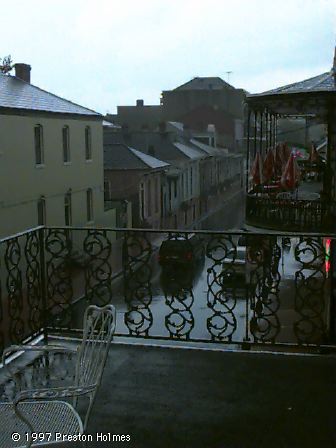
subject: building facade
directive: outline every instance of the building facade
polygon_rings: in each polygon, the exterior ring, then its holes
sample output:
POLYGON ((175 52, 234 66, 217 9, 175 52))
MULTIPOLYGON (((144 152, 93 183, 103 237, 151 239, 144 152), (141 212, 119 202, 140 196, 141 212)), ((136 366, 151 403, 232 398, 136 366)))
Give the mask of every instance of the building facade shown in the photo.
POLYGON ((44 91, 30 84, 30 67, 25 64, 17 64, 15 76, 0 74, 0 217, 0 235, 5 236, 41 224, 62 226, 67 225, 113 225, 113 213, 104 213, 103 182, 103 141, 102 118, 100 114, 44 91))
MULTIPOLYGON (((135 106, 118 106, 116 115, 108 115, 107 118, 132 132, 142 130, 157 131, 169 121, 179 122, 187 128, 192 129, 194 134, 204 141, 208 136, 208 130, 211 125, 215 131, 215 139, 218 144, 236 152, 241 152, 244 148, 244 104, 246 93, 243 89, 237 89, 218 77, 197 77, 171 90, 163 91, 159 105, 145 105, 143 99, 138 99, 135 106)), ((215 142, 210 144, 215 146, 215 142)))
MULTIPOLYGON (((133 227, 139 224, 151 227, 172 228, 200 228, 203 217, 209 215, 213 209, 217 209, 223 205, 223 195, 236 181, 238 177, 242 181, 242 156, 231 154, 226 150, 211 146, 194 139, 183 127, 182 123, 169 123, 165 130, 157 131, 142 130, 137 132, 124 129, 118 132, 108 128, 104 128, 105 168, 105 177, 109 178, 108 190, 113 192, 113 199, 124 199, 132 200, 134 213, 139 217, 137 221, 133 221, 133 227), (163 172, 157 181, 153 179, 153 168, 160 163, 166 163, 163 172), (158 190, 154 186, 156 182, 160 187, 160 224, 158 219, 155 198, 158 190), (121 147, 127 148, 127 153, 118 156, 116 150, 121 147), (130 153, 143 160, 135 163, 129 158, 130 153), (143 161, 150 164, 155 163, 152 167, 147 167, 148 175, 144 171, 143 161), (114 147, 113 164, 107 155, 107 150, 111 155, 114 147), (154 188, 156 195, 152 196, 149 192, 150 188, 154 188), (142 206, 146 200, 146 206, 142 206)), ((235 183, 239 190, 243 184, 235 183)))
POLYGON ((132 209, 132 226, 137 227, 160 228, 163 222, 163 217, 165 216, 166 206, 164 198, 166 197, 165 186, 165 172, 170 165, 122 143, 104 144, 104 167, 105 189, 105 201, 130 201, 132 209))

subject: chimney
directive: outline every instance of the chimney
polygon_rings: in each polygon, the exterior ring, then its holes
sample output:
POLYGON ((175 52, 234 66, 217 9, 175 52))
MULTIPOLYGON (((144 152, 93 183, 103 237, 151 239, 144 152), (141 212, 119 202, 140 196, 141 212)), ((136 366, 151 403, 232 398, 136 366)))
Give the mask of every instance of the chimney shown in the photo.
POLYGON ((144 101, 143 99, 140 99, 136 100, 136 106, 139 107, 143 107, 144 105, 144 101))
POLYGON ((14 67, 15 67, 15 76, 20 79, 28 83, 30 83, 30 76, 31 66, 27 64, 21 63, 16 63, 14 67))

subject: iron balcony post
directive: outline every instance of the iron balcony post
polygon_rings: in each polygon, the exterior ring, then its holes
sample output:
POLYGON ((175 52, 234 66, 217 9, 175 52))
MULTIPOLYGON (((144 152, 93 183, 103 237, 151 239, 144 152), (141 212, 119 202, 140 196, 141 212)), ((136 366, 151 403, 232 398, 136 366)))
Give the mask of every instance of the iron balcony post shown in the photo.
POLYGON ((336 274, 335 270, 336 264, 335 255, 336 257, 335 248, 335 240, 331 238, 330 245, 330 253, 329 257, 330 263, 330 273, 331 277, 330 291, 329 326, 330 330, 329 331, 329 341, 327 342, 335 343, 336 335, 336 295, 336 274))
POLYGON ((45 258, 45 226, 38 228, 38 233, 40 260, 40 273, 42 308, 42 317, 43 333, 44 339, 47 344, 48 340, 48 322, 47 299, 47 288, 46 281, 45 258))

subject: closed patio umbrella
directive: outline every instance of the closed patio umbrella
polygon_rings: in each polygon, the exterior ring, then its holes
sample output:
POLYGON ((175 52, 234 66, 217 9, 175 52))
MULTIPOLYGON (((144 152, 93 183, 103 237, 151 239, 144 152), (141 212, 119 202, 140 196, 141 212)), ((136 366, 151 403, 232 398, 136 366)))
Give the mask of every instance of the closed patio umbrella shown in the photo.
POLYGON ((255 186, 259 185, 263 183, 262 162, 261 156, 259 152, 257 152, 251 169, 250 174, 252 178, 254 186, 255 186))
POLYGON ((265 182, 269 181, 274 177, 275 169, 275 156, 274 151, 270 149, 267 153, 265 160, 263 164, 263 176, 265 182))
POLYGON ((279 177, 282 175, 283 169, 283 165, 281 153, 282 151, 282 146, 283 145, 279 144, 275 147, 274 151, 275 169, 275 174, 278 178, 279 177))
POLYGON ((281 178, 281 186, 286 189, 288 190, 292 190, 296 187, 298 182, 300 179, 300 170, 293 154, 291 154, 288 160, 282 175, 281 178))

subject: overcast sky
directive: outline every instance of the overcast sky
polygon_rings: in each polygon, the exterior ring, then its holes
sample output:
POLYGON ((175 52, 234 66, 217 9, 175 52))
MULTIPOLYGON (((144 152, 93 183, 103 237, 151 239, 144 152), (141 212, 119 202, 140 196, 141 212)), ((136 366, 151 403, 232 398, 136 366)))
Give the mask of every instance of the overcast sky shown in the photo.
POLYGON ((307 78, 329 70, 332 65, 336 33, 336 0, 107 0, 59 0, 55 1, 35 0, 0 0, 1 22, 0 57, 10 54, 14 62, 25 62, 32 66, 32 83, 51 92, 103 113, 116 113, 116 105, 133 105, 138 98, 143 98, 146 104, 159 104, 161 90, 172 89, 196 76, 218 76, 228 81, 227 71, 231 71, 229 80, 232 85, 255 93, 307 78))

